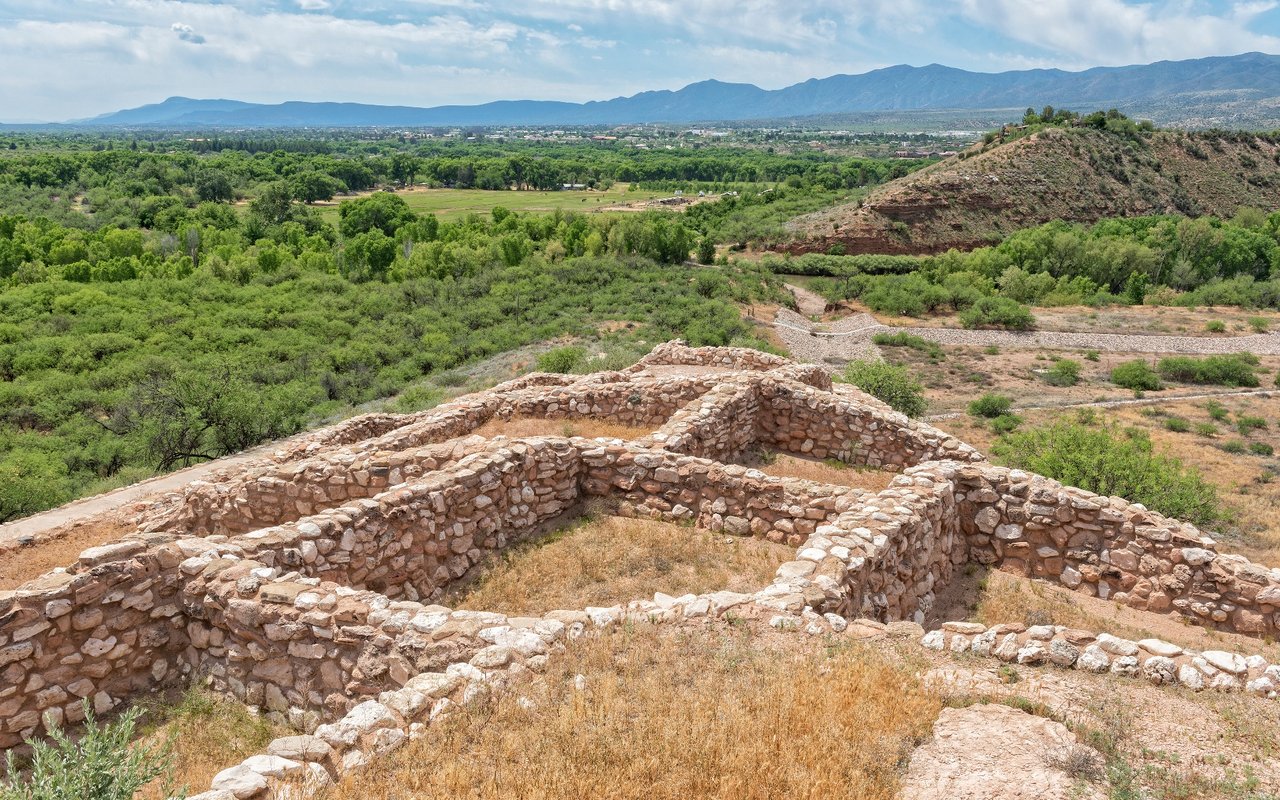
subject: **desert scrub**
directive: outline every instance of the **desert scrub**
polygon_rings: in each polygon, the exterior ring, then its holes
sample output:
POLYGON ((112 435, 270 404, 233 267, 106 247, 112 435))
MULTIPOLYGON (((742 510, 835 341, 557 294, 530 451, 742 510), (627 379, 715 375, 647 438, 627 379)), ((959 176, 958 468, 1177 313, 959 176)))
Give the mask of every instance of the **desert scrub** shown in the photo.
POLYGON ((912 417, 919 417, 925 412, 927 405, 920 382, 904 367, 869 360, 855 360, 848 364, 843 374, 844 380, 887 404, 895 410, 912 417))
POLYGON ((1041 375, 1042 379, 1047 383, 1053 386, 1063 387, 1076 385, 1080 379, 1081 363, 1070 359, 1060 359, 1041 375))
POLYGON ((1139 360, 1134 360, 1117 365, 1111 372, 1110 378, 1112 382, 1119 386, 1137 391, 1155 391, 1161 388, 1159 377, 1146 362, 1139 360))
POLYGON ((1018 302, 1004 297, 982 297, 967 309, 960 313, 959 318, 964 327, 969 329, 990 328, 999 328, 1013 330, 1031 330, 1035 325, 1035 320, 1029 308, 1018 302))
POLYGON ((90 702, 86 699, 83 704, 85 719, 84 729, 74 741, 64 729, 55 726, 49 732, 50 741, 31 740, 32 753, 28 770, 20 770, 12 749, 7 755, 7 778, 0 786, 0 800, 130 800, 145 785, 156 779, 165 783, 165 798, 173 792, 173 759, 170 744, 166 742, 152 747, 133 745, 133 741, 141 708, 130 709, 113 722, 102 725, 96 720, 90 702))
POLYGON ((1215 385, 1229 387, 1259 387, 1259 380, 1255 372, 1259 362, 1258 357, 1250 353, 1238 353, 1230 355, 1210 356, 1202 358, 1183 356, 1173 356, 1160 359, 1157 369, 1161 377, 1167 380, 1205 385, 1215 385))
POLYGON ((537 368, 538 372, 557 373, 569 373, 586 358, 586 352, 584 348, 576 346, 566 346, 553 349, 538 356, 537 361, 537 368))
POLYGON ((1173 432, 1187 432, 1191 430, 1191 426, 1189 421, 1180 417, 1170 417, 1164 421, 1164 426, 1166 430, 1173 432))
POLYGON ((880 333, 873 336, 873 343, 880 346, 897 347, 905 347, 921 352, 935 362, 945 360, 946 356, 941 346, 935 342, 906 332, 901 332, 893 334, 880 333))
POLYGON ((994 419, 1009 413, 1013 401, 1008 397, 1003 395, 988 393, 973 401, 968 406, 968 413, 972 416, 989 419, 994 419))
POLYGON ((1125 497, 1169 516, 1197 524, 1211 523, 1223 519, 1223 508, 1216 489, 1204 479, 1196 469, 1173 457, 1155 454, 1150 437, 1137 429, 1091 428, 1065 422, 1008 434, 997 441, 992 450, 994 456, 1006 465, 1031 471, 1098 494, 1125 497))

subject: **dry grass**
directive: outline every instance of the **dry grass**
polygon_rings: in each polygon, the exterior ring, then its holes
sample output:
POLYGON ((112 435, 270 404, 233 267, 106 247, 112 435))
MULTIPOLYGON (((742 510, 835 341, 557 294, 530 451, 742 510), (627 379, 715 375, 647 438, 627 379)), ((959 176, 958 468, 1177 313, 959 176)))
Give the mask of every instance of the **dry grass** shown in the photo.
POLYGON ((802 479, 818 483, 852 487, 877 492, 887 488, 897 474, 876 469, 853 467, 837 461, 822 461, 785 454, 771 454, 768 458, 752 464, 754 468, 774 477, 802 479))
POLYGON ((606 606, 651 597, 656 590, 673 595, 721 590, 752 591, 770 583, 778 566, 794 557, 795 548, 761 539, 732 537, 663 522, 605 516, 562 529, 538 541, 511 549, 476 581, 444 599, 445 605, 515 613, 545 613, 554 609, 606 606))
POLYGON ((1095 632, 1105 632, 1134 640, 1157 638, 1192 649, 1223 649, 1249 654, 1262 654, 1273 662, 1280 660, 1280 646, 1242 635, 1221 632, 1195 626, 1176 617, 1135 610, 1112 602, 1091 597, 1049 584, 996 571, 988 574, 981 584, 973 619, 987 625, 1004 623, 1055 624, 1095 632))
POLYGON ((910 673, 868 650, 840 650, 830 654, 818 645, 804 650, 772 651, 743 633, 671 632, 644 626, 575 641, 564 655, 551 660, 545 677, 524 689, 522 697, 513 692, 462 710, 396 755, 339 784, 324 800, 408 800, 412 798, 573 798, 667 800, 690 798, 893 798, 900 768, 913 746, 928 735, 941 706, 937 698, 920 687, 910 673), (574 689, 577 675, 585 676, 584 689, 574 689))
POLYGON ((486 437, 505 436, 513 438, 537 436, 576 436, 588 438, 615 438, 631 440, 650 434, 653 430, 588 418, 570 419, 550 419, 538 417, 515 417, 506 421, 494 418, 476 430, 476 434, 486 437))
POLYGON ((68 567, 77 561, 81 552, 88 548, 116 541, 125 534, 134 530, 134 526, 120 521, 104 521, 67 528, 61 536, 55 532, 47 540, 33 546, 21 548, 0 556, 0 589, 13 588, 38 577, 58 567, 68 567))
MULTIPOLYGON (((177 706, 153 705, 148 707, 146 718, 152 722, 142 741, 150 746, 172 740, 175 784, 189 787, 191 793, 203 792, 216 774, 250 756, 264 752, 267 744, 275 737, 292 734, 290 730, 253 715, 241 703, 224 699, 198 689, 192 689, 185 694, 177 706)), ((138 794, 139 800, 164 800, 160 786, 154 784, 138 794)))

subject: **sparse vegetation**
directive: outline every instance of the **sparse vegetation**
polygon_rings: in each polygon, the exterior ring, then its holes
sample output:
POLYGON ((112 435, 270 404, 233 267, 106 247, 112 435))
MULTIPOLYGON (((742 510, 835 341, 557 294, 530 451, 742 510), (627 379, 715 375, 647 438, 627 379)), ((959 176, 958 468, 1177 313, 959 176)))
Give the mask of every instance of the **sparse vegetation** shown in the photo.
POLYGON ((965 328, 1000 328, 1012 330, 1029 330, 1035 327, 1035 319, 1027 307, 1013 300, 1001 297, 985 297, 980 299, 967 309, 960 313, 960 319, 965 328))
POLYGON ((873 335, 873 343, 880 346, 895 347, 903 347, 918 351, 925 355, 935 362, 945 360, 946 356, 941 346, 935 342, 906 332, 899 332, 894 334, 880 333, 873 335))

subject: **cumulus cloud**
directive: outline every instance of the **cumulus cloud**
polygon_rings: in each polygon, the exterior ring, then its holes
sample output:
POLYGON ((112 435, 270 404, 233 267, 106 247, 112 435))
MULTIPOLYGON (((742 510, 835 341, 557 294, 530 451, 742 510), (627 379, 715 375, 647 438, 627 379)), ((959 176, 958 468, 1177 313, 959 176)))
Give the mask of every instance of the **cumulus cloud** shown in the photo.
POLYGON ((172 23, 171 28, 181 40, 195 44, 202 44, 206 41, 204 37, 196 33, 193 28, 189 25, 181 23, 172 23))

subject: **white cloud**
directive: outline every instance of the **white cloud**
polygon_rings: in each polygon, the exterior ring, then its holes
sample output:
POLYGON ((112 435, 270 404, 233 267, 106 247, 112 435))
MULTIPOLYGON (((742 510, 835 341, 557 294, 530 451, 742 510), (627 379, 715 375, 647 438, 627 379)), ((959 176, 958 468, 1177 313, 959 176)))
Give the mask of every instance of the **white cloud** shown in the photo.
POLYGON ((1025 44, 1096 65, 1130 64, 1167 59, 1181 59, 1257 50, 1280 52, 1280 37, 1255 33, 1246 26, 1258 16, 1276 7, 1274 2, 1236 3, 1224 14, 1205 13, 1190 3, 1132 4, 1116 0, 961 0, 962 12, 971 20, 1025 44))
POLYGON ((202 44, 206 41, 204 37, 195 33, 194 29, 189 25, 181 23, 172 23, 171 28, 177 35, 179 39, 195 44, 202 44))

